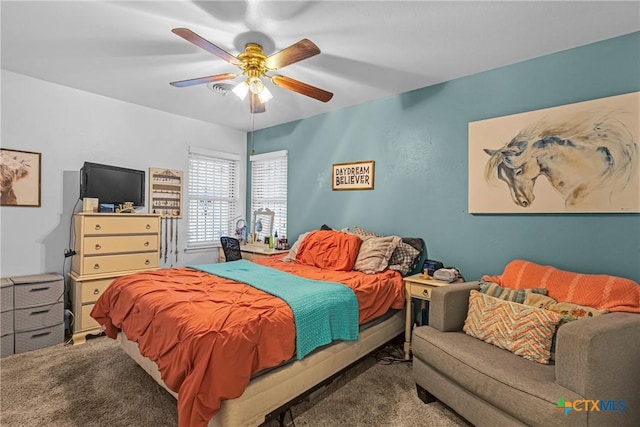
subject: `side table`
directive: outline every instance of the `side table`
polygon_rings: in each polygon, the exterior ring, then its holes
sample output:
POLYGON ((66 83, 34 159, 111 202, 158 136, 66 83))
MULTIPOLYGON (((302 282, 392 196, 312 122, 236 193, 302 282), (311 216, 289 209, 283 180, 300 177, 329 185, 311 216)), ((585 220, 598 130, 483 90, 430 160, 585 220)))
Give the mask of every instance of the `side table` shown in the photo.
POLYGON ((421 300, 422 308, 425 308, 431 297, 431 292, 434 287, 446 286, 450 283, 435 280, 430 278, 426 278, 424 274, 418 273, 404 278, 406 306, 405 340, 404 347, 404 356, 406 361, 410 359, 412 324, 413 315, 412 310, 412 298, 416 298, 421 300))

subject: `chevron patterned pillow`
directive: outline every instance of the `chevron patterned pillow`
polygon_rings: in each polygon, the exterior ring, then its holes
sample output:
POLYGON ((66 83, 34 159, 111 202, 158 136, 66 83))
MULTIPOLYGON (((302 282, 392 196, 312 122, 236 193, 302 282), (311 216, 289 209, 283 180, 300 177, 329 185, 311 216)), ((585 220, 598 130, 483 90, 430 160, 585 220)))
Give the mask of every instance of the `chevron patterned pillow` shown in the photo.
POLYGON ((473 290, 470 295, 468 312, 463 329, 467 334, 527 359, 543 364, 549 364, 551 353, 552 338, 562 318, 559 314, 543 309, 528 306, 495 298, 481 292, 473 290))

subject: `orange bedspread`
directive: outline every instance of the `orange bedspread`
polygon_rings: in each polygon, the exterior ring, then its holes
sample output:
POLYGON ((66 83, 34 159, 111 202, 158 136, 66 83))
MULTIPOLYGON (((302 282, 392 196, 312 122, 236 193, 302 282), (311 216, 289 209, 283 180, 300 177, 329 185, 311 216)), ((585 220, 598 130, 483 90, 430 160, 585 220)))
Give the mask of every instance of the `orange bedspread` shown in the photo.
MULTIPOLYGON (((98 300, 91 314, 101 324, 105 326, 107 335, 113 339, 121 329, 129 339, 138 343, 140 352, 157 364, 163 380, 170 389, 178 393, 179 427, 204 426, 218 411, 222 400, 237 398, 242 394, 253 374, 288 360, 295 354, 295 329, 292 312, 284 301, 244 284, 187 268, 174 268, 134 274, 116 279, 98 300)), ((385 313, 391 308, 401 309, 405 303, 401 276, 396 271, 386 271, 372 276, 353 271, 332 271, 280 261, 276 257, 257 260, 258 263, 309 278, 343 283, 353 289, 359 303, 359 321, 363 324, 385 313)))

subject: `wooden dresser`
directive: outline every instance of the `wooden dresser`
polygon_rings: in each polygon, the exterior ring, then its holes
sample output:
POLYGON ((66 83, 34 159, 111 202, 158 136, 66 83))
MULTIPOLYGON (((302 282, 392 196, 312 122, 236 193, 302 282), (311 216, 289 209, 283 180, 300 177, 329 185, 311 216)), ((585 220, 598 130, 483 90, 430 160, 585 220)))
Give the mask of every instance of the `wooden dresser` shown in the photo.
POLYGON ((74 318, 72 326, 73 340, 74 344, 85 343, 86 335, 100 333, 100 325, 89 315, 99 297, 115 278, 135 272, 157 269, 159 264, 160 216, 149 214, 130 214, 86 213, 74 214, 73 250, 77 253, 73 256, 70 275, 71 285, 71 298, 74 318))

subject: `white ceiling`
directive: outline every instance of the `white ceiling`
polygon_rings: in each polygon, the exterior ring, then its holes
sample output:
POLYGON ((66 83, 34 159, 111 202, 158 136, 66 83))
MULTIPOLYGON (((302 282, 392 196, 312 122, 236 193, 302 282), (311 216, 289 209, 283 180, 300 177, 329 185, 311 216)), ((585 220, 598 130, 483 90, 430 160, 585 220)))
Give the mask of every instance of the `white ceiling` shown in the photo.
POLYGON ((157 1, 22 1, 1 2, 1 64, 4 69, 63 85, 160 110, 247 131, 252 128, 248 100, 241 101, 232 94, 224 96, 203 85, 181 88, 171 87, 168 82, 237 71, 235 67, 173 34, 171 28, 186 27, 236 56, 247 42, 258 42, 269 55, 306 37, 317 44, 323 53, 281 69, 279 73, 335 93, 331 101, 324 103, 267 83, 275 98, 267 104, 267 112, 255 115, 255 129, 264 128, 427 86, 536 57, 640 30, 640 1, 522 1, 500 2, 470 1, 372 1, 231 1, 227 2, 157 1))

